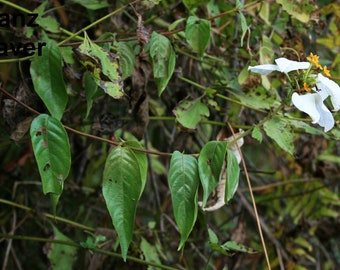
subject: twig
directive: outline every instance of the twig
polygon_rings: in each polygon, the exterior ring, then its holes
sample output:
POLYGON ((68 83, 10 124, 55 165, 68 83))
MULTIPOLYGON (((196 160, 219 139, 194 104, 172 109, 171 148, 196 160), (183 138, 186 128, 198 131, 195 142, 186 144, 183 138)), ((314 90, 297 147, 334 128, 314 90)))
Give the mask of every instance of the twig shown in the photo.
MULTIPOLYGON (((253 206, 254 215, 257 223, 259 234, 263 248, 264 254, 266 259, 268 270, 271 270, 271 268, 267 250, 265 241, 263 235, 261 226, 261 222, 258 214, 255 199, 252 190, 252 188, 250 180, 245 162, 243 156, 242 152, 239 146, 236 144, 237 147, 241 157, 242 166, 244 170, 245 176, 246 177, 249 190, 253 206)), ((233 135, 235 135, 234 131, 232 127, 228 121, 227 123, 233 135)), ((244 200, 248 203, 245 199, 244 197, 244 200)), ((251 213, 253 212, 251 211, 250 211, 251 213)))

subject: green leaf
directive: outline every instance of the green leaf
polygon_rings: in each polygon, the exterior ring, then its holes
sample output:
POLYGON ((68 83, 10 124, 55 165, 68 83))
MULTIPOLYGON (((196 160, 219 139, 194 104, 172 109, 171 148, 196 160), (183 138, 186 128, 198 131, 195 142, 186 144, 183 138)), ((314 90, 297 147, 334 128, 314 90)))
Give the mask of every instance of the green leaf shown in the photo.
MULTIPOLYGON (((77 259, 76 254, 77 256, 77 248, 73 246, 65 244, 51 243, 48 252, 47 257, 49 258, 51 266, 53 270, 72 270, 73 268, 72 266, 77 259)), ((51 227, 53 227, 54 235, 54 240, 62 241, 66 241, 71 243, 75 243, 73 241, 62 233, 54 226, 51 227)))
POLYGON ((203 209, 206 206, 207 200, 211 192, 212 192, 219 182, 221 172, 227 149, 227 142, 223 141, 210 141, 203 147, 200 153, 198 160, 198 170, 201 183, 203 190, 203 196, 202 205, 203 209))
POLYGON ((233 93, 242 103, 242 104, 250 106, 251 108, 266 109, 274 108, 280 105, 279 97, 278 97, 274 91, 268 91, 262 87, 258 87, 247 93, 233 93))
POLYGON ((48 3, 48 1, 44 1, 39 7, 34 10, 34 13, 38 13, 38 16, 34 23, 36 23, 41 27, 47 31, 54 33, 58 33, 59 31, 59 24, 56 19, 50 16, 44 16, 44 14, 45 8, 48 3))
POLYGON ((117 146, 110 152, 105 164, 103 176, 103 195, 114 226, 118 234, 122 255, 125 261, 129 245, 132 239, 136 209, 140 196, 142 192, 143 184, 141 173, 144 169, 142 169, 139 163, 139 159, 132 150, 127 147, 117 146))
POLYGON ((46 46, 42 47, 42 53, 43 57, 37 56, 33 59, 30 67, 30 71, 35 91, 43 101, 52 116, 59 120, 61 119, 65 109, 68 101, 68 97, 62 71, 62 59, 61 54, 58 48, 54 42, 48 41, 46 46))
POLYGON ((175 66, 176 56, 170 41, 164 36, 155 32, 153 32, 151 36, 150 42, 150 53, 153 69, 153 75, 154 75, 158 90, 158 94, 161 95, 168 83, 174 71, 175 66))
POLYGON ((259 251, 252 249, 254 248, 247 247, 242 244, 240 244, 234 241, 228 241, 222 245, 223 248, 227 250, 232 251, 240 252, 252 254, 258 253, 259 251))
POLYGON ((205 5, 210 1, 208 0, 183 0, 184 5, 189 9, 194 9, 192 8, 199 7, 205 5))
POLYGON ((261 131, 259 127, 255 126, 253 130, 251 135, 252 135, 253 138, 257 140, 261 143, 263 138, 262 135, 261 131))
POLYGON ((210 22, 207 20, 201 19, 195 16, 190 16, 187 20, 187 22, 185 32, 186 39, 192 48, 194 52, 198 53, 202 57, 210 41, 210 22))
POLYGON ((246 19, 244 15, 240 10, 239 12, 239 16, 241 23, 242 36, 241 37, 241 48, 243 45, 243 41, 248 28, 246 19))
POLYGON ((288 122, 283 119, 279 118, 273 118, 264 123, 264 129, 267 135, 275 141, 281 148, 287 152, 292 155, 294 154, 294 143, 293 145, 294 138, 294 134, 291 127, 288 122))
POLYGON ((107 2, 106 0, 71 0, 71 2, 79 4, 86 8, 90 10, 95 10, 108 7, 110 6, 107 2))
POLYGON ((225 199, 224 197, 225 203, 228 203, 233 197, 237 189, 239 181, 239 177, 240 171, 239 165, 237 159, 235 155, 232 150, 227 149, 227 172, 226 176, 227 176, 226 182, 225 199))
POLYGON ((55 210, 59 197, 63 189, 64 181, 68 176, 71 164, 71 157, 69 141, 66 131, 60 121, 55 118, 45 114, 41 114, 32 121, 30 131, 31 140, 35 157, 37 162, 40 175, 42 179, 42 183, 43 193, 46 194, 50 193, 52 196, 53 209, 55 210))
POLYGON ((175 151, 172 156, 170 164, 169 175, 169 179, 168 179, 174 211, 175 220, 181 234, 181 238, 178 250, 183 247, 196 221, 198 209, 197 193, 198 187, 198 176, 197 161, 194 157, 175 151))
POLYGON ((94 97, 96 93, 98 88, 96 83, 93 78, 90 74, 89 72, 85 72, 84 77, 84 87, 86 95, 87 106, 85 118, 86 118, 89 116, 93 103, 93 97, 94 97))
POLYGON ((117 45, 117 53, 119 57, 121 64, 122 75, 122 79, 126 79, 128 77, 133 73, 135 65, 135 55, 133 50, 129 44, 125 42, 119 42, 115 45, 117 45))
MULTIPOLYGON (((151 262, 159 264, 161 264, 160 258, 159 258, 156 246, 155 245, 151 245, 145 238, 141 237, 141 242, 140 247, 143 253, 146 262, 151 262)), ((150 270, 155 269, 154 267, 150 266, 149 265, 147 269, 150 270)))
POLYGON ((216 234, 212 229, 208 228, 209 242, 212 243, 217 244, 218 242, 218 238, 216 234))
POLYGON ((183 126, 190 129, 194 129, 202 119, 205 115, 207 117, 210 115, 208 107, 203 103, 201 102, 201 98, 197 98, 196 100, 190 101, 186 100, 182 100, 173 111, 175 115, 178 122, 183 126))
MULTIPOLYGON (((147 176, 148 164, 147 157, 145 153, 140 151, 134 150, 131 149, 131 150, 135 156, 139 165, 140 172, 142 184, 141 191, 140 197, 141 196, 145 186, 147 180, 147 176)), ((131 146, 135 148, 144 149, 138 141, 126 141, 128 142, 124 142, 124 146, 131 146)))
POLYGON ((120 98, 124 95, 123 86, 123 82, 119 62, 119 57, 111 52, 105 50, 91 41, 85 31, 85 40, 78 48, 74 49, 74 51, 80 62, 86 69, 90 72, 98 86, 100 86, 107 94, 116 99, 120 98))
POLYGON ((303 131, 304 132, 315 135, 322 135, 327 138, 329 138, 326 133, 319 129, 311 126, 307 123, 299 120, 289 119, 287 119, 287 120, 291 126, 298 129, 302 129, 303 131))
POLYGON ((210 242, 209 244, 212 250, 215 251, 216 251, 226 256, 231 256, 235 254, 228 251, 228 250, 224 248, 219 244, 210 242))

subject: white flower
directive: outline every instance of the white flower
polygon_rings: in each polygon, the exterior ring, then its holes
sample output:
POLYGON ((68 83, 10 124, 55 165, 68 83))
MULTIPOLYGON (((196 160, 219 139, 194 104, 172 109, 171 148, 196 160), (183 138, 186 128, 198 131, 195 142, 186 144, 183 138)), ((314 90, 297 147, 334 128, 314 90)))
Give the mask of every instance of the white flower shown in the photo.
POLYGON ((248 69, 249 70, 253 72, 258 73, 262 75, 266 75, 272 72, 273 71, 279 71, 283 73, 287 73, 294 70, 304 69, 308 69, 310 67, 310 63, 308 62, 299 62, 291 60, 284 58, 279 58, 275 60, 276 65, 272 64, 268 64, 253 66, 249 66, 248 69))
POLYGON ((331 101, 334 108, 334 111, 338 111, 340 108, 340 88, 338 84, 319 73, 317 79, 317 85, 318 89, 321 89, 321 91, 325 91, 331 98, 331 101))
POLYGON ((334 124, 334 120, 331 113, 324 104, 322 95, 318 92, 319 93, 308 93, 303 95, 299 95, 296 91, 292 96, 292 102, 296 108, 308 114, 312 119, 312 123, 316 123, 323 127, 325 132, 326 132, 333 128, 334 124))
POLYGON ((334 124, 334 120, 332 115, 328 108, 323 103, 326 98, 330 96, 334 111, 338 111, 340 108, 340 88, 338 84, 319 73, 317 77, 316 84, 317 88, 313 86, 312 90, 316 93, 309 93, 302 95, 296 94, 298 93, 293 93, 292 98, 292 104, 300 110, 308 114, 312 119, 312 123, 316 123, 323 127, 325 132, 326 132, 333 128, 334 124))

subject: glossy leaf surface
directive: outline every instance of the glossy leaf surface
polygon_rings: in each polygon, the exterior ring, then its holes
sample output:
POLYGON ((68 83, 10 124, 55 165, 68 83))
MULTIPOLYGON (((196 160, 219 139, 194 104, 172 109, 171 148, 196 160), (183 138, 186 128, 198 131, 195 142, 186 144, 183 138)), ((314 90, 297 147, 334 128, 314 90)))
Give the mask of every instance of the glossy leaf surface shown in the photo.
POLYGON ((171 195, 175 220, 181 235, 180 243, 178 249, 181 249, 184 245, 195 223, 197 217, 198 207, 197 197, 198 181, 199 183, 198 176, 197 161, 194 157, 175 151, 172 156, 170 164, 169 175, 169 179, 168 179, 171 195))
POLYGON ((63 189, 64 181, 67 177, 69 173, 71 164, 71 158, 70 147, 68 137, 66 132, 60 121, 46 114, 42 114, 35 118, 32 122, 30 130, 31 140, 34 152, 42 182, 43 193, 46 194, 51 193, 52 196, 53 208, 55 208, 59 197, 63 189))
POLYGON ((67 104, 68 100, 68 96, 66 91, 66 87, 63 76, 62 71, 62 58, 60 52, 58 48, 54 42, 48 42, 46 46, 42 47, 42 53, 43 57, 38 56, 34 58, 32 62, 30 67, 30 71, 35 91, 43 101, 52 116, 59 120, 61 119, 67 104))
POLYGON ((129 245, 132 239, 132 235, 134 226, 134 222, 137 204, 143 190, 146 168, 146 164, 143 163, 145 159, 135 154, 134 151, 127 147, 117 146, 110 152, 105 164, 103 176, 103 195, 114 226, 118 234, 120 243, 122 256, 126 260, 127 253, 129 245))

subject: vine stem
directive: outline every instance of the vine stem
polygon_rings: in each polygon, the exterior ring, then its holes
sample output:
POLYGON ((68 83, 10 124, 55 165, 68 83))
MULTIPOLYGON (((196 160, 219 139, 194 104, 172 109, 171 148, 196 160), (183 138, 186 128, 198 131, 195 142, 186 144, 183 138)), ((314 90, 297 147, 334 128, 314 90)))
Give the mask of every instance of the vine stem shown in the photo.
MULTIPOLYGON (((53 220, 62 222, 81 229, 93 232, 96 230, 92 228, 73 221, 47 213, 42 213, 43 217, 44 215, 45 217, 53 220)), ((33 212, 35 211, 31 208, 17 203, 0 198, 0 203, 2 203, 17 208, 24 210, 28 212, 33 212)))
MULTIPOLYGON (((121 255, 117 253, 104 250, 103 250, 99 248, 85 248, 83 247, 79 244, 75 242, 59 240, 52 239, 46 238, 36 237, 21 235, 12 235, 0 233, 0 238, 12 239, 19 240, 29 241, 42 242, 49 243, 66 245, 71 246, 78 248, 88 249, 89 250, 93 252, 106 255, 117 258, 123 259, 121 255)), ((167 266, 151 262, 148 262, 138 258, 130 256, 127 256, 127 260, 129 260, 140 264, 147 265, 155 267, 159 269, 171 270, 175 270, 177 269, 169 266, 167 266)))

